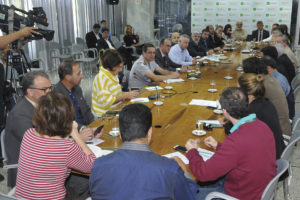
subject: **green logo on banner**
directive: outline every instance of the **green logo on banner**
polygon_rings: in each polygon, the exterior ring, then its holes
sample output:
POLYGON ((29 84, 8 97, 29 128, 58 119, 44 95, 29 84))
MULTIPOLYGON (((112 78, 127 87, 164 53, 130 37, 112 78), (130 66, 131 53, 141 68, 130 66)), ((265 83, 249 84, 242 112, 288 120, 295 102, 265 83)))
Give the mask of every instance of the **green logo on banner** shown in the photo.
POLYGON ((193 12, 193 16, 196 16, 195 12, 194 14, 193 12))
POLYGON ((193 27, 195 27, 195 24, 192 24, 193 27))
POLYGON ((244 5, 244 2, 239 3, 242 5, 244 5))
POLYGON ((257 21, 254 19, 251 21, 254 23, 257 21))
POLYGON ((215 28, 219 27, 218 26, 218 24, 215 24, 215 28))
POLYGON ((270 26, 266 25, 264 26, 267 28, 270 26))
POLYGON ((208 21, 206 20, 208 19, 204 19, 204 22, 208 21))
POLYGON ((240 16, 242 17, 243 15, 241 12, 240 16))
POLYGON ((231 11, 231 8, 228 8, 228 11, 231 11))
POLYGON ((281 19, 279 19, 280 24, 283 20, 281 19))
POLYGON ((284 8, 280 8, 280 11, 284 10, 282 9, 284 8))
POLYGON ((229 19, 227 19, 227 22, 231 22, 231 20, 229 19))
POLYGON ((193 4, 194 5, 196 5, 195 1, 193 4))
POLYGON ((266 2, 266 5, 270 5, 270 2, 266 2))
POLYGON ((217 14, 216 12, 216 16, 219 16, 218 12, 217 14))
POLYGON ((219 6, 219 2, 216 2, 216 5, 219 6))
POLYGON ((207 8, 204 8, 204 11, 207 11, 207 8))
POLYGON ((253 11, 256 11, 256 8, 253 8, 253 11))
POLYGON ((266 17, 269 17, 269 14, 267 12, 266 17))

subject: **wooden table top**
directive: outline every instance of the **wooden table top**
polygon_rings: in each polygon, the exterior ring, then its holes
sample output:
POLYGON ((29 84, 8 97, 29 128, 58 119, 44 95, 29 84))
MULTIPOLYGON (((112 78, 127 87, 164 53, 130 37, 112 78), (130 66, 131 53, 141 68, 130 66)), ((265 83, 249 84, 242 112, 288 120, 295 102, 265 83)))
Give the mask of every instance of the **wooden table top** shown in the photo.
MULTIPOLYGON (((215 120, 223 116, 214 113, 213 110, 202 106, 188 105, 192 99, 218 100, 221 92, 226 88, 230 86, 237 86, 237 79, 243 72, 235 70, 241 63, 243 59, 248 58, 251 54, 244 54, 240 53, 241 49, 245 47, 245 43, 242 45, 237 45, 235 50, 231 52, 223 52, 228 58, 218 63, 210 63, 206 66, 201 66, 201 78, 194 80, 190 80, 186 78, 186 73, 181 73, 181 78, 185 80, 184 82, 167 84, 165 83, 160 83, 161 88, 167 85, 172 86, 174 95, 168 97, 168 94, 160 94, 166 98, 161 98, 158 100, 163 101, 164 105, 158 106, 153 104, 154 100, 150 100, 150 102, 145 104, 151 109, 153 117, 153 126, 152 141, 150 145, 152 151, 161 155, 174 152, 173 146, 178 145, 184 145, 189 138, 199 138, 202 140, 209 136, 213 136, 218 142, 223 142, 226 136, 223 128, 215 128, 211 131, 206 131, 206 135, 202 136, 196 136, 192 134, 197 120, 215 120), (209 84, 211 80, 215 80, 216 84, 214 88, 219 90, 215 93, 208 92, 208 89, 213 87, 209 84), (225 79, 224 76, 230 76, 234 78, 230 80, 225 79), (159 126, 162 128, 155 128, 159 126)), ((104 134, 108 134, 112 127, 118 121, 115 119, 99 118, 92 123, 89 127, 96 127, 104 123, 104 134)), ((103 136, 102 139, 106 141, 102 143, 101 142, 100 147, 120 147, 122 143, 119 137, 111 138, 113 137, 103 136)), ((157 92, 143 89, 141 92, 140 97, 146 97, 157 92)), ((131 102, 127 101, 119 105, 118 109, 120 109, 131 102)), ((202 143, 200 144, 201 148, 213 151, 202 143)), ((166 93, 171 91, 165 90, 158 90, 159 93, 166 93)))

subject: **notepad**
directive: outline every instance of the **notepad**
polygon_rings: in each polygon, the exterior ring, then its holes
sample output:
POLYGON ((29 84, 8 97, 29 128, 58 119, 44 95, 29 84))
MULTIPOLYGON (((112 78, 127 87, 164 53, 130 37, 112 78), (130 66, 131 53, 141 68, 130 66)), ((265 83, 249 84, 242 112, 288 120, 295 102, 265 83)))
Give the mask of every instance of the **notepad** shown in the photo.
POLYGON ((97 145, 100 144, 104 142, 104 140, 98 138, 94 138, 85 142, 87 142, 89 144, 97 145))
POLYGON ((204 100, 198 99, 192 99, 190 103, 188 104, 191 105, 206 106, 213 107, 217 107, 217 101, 204 100))
POLYGON ((114 151, 104 150, 103 150, 99 147, 91 144, 87 144, 87 145, 89 148, 94 154, 97 158, 102 156, 107 155, 113 152, 114 151))
POLYGON ((176 79, 168 79, 163 81, 166 83, 173 83, 180 82, 184 82, 184 80, 180 78, 176 79))
POLYGON ((147 98, 135 98, 130 100, 132 101, 130 102, 135 103, 148 103, 149 101, 149 99, 147 98))
POLYGON ((145 87, 145 89, 148 89, 146 90, 151 91, 162 90, 163 88, 159 86, 148 86, 150 87, 145 87))
POLYGON ((187 157, 182 154, 183 153, 178 152, 174 152, 172 153, 171 153, 163 155, 163 156, 168 158, 172 158, 176 156, 180 158, 184 163, 185 164, 189 164, 189 160, 186 158, 187 157))
POLYGON ((206 149, 199 148, 197 149, 200 155, 203 159, 205 161, 206 161, 211 158, 214 154, 214 152, 206 150, 206 149))

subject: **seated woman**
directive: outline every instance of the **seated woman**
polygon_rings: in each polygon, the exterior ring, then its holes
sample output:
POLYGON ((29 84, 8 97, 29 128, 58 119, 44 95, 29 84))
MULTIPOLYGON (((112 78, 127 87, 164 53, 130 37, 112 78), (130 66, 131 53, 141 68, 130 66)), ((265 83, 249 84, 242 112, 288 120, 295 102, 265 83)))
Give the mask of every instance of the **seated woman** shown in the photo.
POLYGON ((249 108, 250 113, 255 113, 258 119, 264 122, 269 126, 272 131, 274 135, 276 147, 276 159, 279 159, 285 147, 283 139, 282 132, 279 121, 278 117, 277 112, 274 106, 268 99, 264 98, 265 90, 263 83, 264 79, 264 75, 258 75, 250 73, 245 73, 239 77, 238 82, 241 88, 248 94, 249 108))
POLYGON ((140 54, 142 53, 142 46, 144 46, 140 44, 139 40, 139 36, 138 34, 134 34, 132 28, 132 26, 130 25, 126 25, 124 31, 124 35, 123 39, 125 43, 126 46, 129 47, 131 46, 136 47, 136 51, 139 55, 140 54))
POLYGON ((233 40, 232 33, 232 26, 230 24, 226 24, 224 28, 224 30, 222 36, 227 43, 233 42, 231 41, 233 40))
POLYGON ((135 91, 129 92, 122 92, 118 77, 118 73, 122 71, 123 67, 123 61, 121 56, 117 50, 108 49, 104 53, 102 61, 103 66, 101 67, 99 72, 96 76, 93 83, 92 94, 92 111, 95 116, 100 117, 107 111, 113 109, 120 102, 124 100, 135 98, 139 93, 135 91))
POLYGON ((15 196, 27 199, 64 199, 66 195, 66 189, 64 184, 72 169, 80 171, 84 173, 90 173, 91 169, 96 158, 79 135, 77 128, 77 123, 73 121, 73 106, 70 100, 64 95, 58 92, 53 91, 40 98, 34 112, 33 121, 34 127, 26 131, 22 141, 19 160, 16 189, 15 196), (68 137, 70 136, 74 139, 72 140, 68 137))

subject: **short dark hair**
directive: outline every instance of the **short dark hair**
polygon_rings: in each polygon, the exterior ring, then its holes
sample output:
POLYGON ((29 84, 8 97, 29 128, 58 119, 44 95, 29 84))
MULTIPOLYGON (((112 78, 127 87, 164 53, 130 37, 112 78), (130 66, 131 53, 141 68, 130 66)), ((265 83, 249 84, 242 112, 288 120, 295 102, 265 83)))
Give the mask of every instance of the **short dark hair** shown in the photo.
POLYGON ((259 24, 263 24, 263 22, 261 21, 257 21, 257 26, 259 24))
POLYGON ((102 33, 106 31, 109 32, 109 29, 105 27, 102 28, 102 33))
POLYGON ((264 55, 265 57, 266 55, 271 57, 276 60, 277 60, 278 56, 278 52, 276 48, 277 47, 271 46, 266 46, 268 47, 263 47, 265 48, 261 49, 261 51, 264 55))
POLYGON ((207 29, 202 29, 202 33, 201 31, 202 35, 204 32, 209 32, 209 30, 207 29))
POLYGON ((132 141, 136 139, 144 138, 147 136, 148 132, 152 125, 152 115, 151 111, 148 107, 143 104, 131 104, 126 106, 121 110, 121 111, 119 115, 119 121, 120 133, 123 141, 132 141))
POLYGON ((94 24, 93 27, 93 29, 99 28, 100 30, 100 25, 98 24, 94 24))
POLYGON ((243 71, 246 73, 264 74, 268 74, 267 67, 264 62, 260 58, 256 57, 252 57, 245 59, 242 64, 243 64, 243 71))
POLYGON ((123 62, 122 56, 120 54, 117 50, 113 49, 108 49, 104 52, 103 57, 103 66, 105 69, 109 69, 111 72, 115 66, 116 67, 121 63, 123 62))
POLYGON ((34 87, 34 80, 38 77, 43 77, 50 80, 49 76, 43 71, 32 71, 28 73, 23 77, 23 78, 21 83, 22 89, 24 95, 27 95, 27 89, 34 87))
POLYGON ((221 105, 221 107, 227 111, 230 115, 232 117, 236 119, 240 119, 248 115, 249 114, 248 105, 248 101, 247 96, 244 91, 240 88, 236 87, 228 87, 230 88, 226 88, 221 94, 220 100, 219 101, 221 105))
POLYGON ((163 45, 164 44, 165 40, 169 40, 169 38, 162 38, 160 41, 160 45, 163 45))
POLYGON ((73 66, 77 64, 75 61, 71 60, 65 60, 59 65, 58 72, 60 80, 63 80, 64 79, 66 75, 72 75, 73 71, 73 66))
POLYGON ((153 44, 149 43, 145 43, 143 46, 143 52, 146 53, 148 49, 148 48, 152 47, 155 48, 155 46, 153 44))
POLYGON ((279 24, 278 23, 275 23, 271 25, 274 26, 274 25, 278 27, 279 27, 279 24))
POLYGON ((272 57, 268 56, 265 56, 262 58, 263 62, 267 65, 265 66, 269 66, 273 68, 273 69, 277 69, 277 63, 276 62, 272 57))
POLYGON ((37 106, 35 109, 33 119, 33 124, 37 132, 42 135, 55 136, 59 136, 64 138, 71 133, 73 120, 74 116, 73 115, 74 109, 73 111, 73 106, 70 100, 64 94, 54 91, 53 91, 42 97, 38 100, 37 106))
POLYGON ((100 23, 101 24, 104 22, 106 22, 106 20, 101 20, 100 23))

